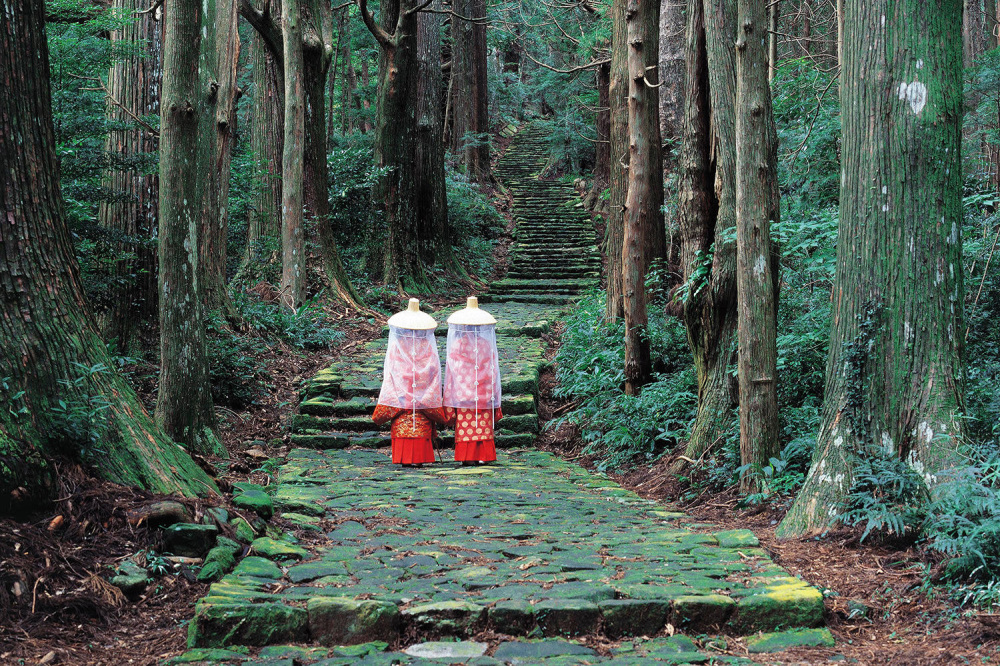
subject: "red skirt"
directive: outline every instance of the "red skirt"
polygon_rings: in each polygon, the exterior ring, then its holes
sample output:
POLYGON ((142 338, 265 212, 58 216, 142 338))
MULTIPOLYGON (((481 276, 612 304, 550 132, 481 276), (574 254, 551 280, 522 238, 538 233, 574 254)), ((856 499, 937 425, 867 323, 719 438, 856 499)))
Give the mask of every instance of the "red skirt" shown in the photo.
POLYGON ((457 441, 455 444, 455 460, 465 462, 469 461, 474 462, 489 462, 496 461, 497 457, 494 439, 491 438, 486 440, 470 441, 457 441))
POLYGON ((421 464, 434 462, 434 452, 431 437, 415 438, 392 437, 392 462, 396 464, 421 464))

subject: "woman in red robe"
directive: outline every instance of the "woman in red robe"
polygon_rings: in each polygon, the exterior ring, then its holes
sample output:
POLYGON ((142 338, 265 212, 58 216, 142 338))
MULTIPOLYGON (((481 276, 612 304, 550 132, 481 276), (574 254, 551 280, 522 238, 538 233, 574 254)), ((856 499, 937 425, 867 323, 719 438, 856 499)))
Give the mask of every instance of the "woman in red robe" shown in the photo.
POLYGON ((373 421, 380 425, 391 421, 392 463, 408 466, 434 462, 433 439, 435 435, 435 424, 444 426, 446 419, 442 406, 440 359, 434 334, 437 323, 428 315, 419 311, 419 301, 410 298, 409 308, 389 319, 390 332, 385 360, 383 381, 376 408, 372 416, 373 421))
POLYGON ((496 422, 502 418, 501 403, 501 386, 495 327, 496 319, 478 307, 478 299, 469 297, 466 308, 455 313, 447 320, 449 324, 445 382, 445 410, 448 421, 455 429, 455 460, 467 465, 496 461, 495 432, 496 422))

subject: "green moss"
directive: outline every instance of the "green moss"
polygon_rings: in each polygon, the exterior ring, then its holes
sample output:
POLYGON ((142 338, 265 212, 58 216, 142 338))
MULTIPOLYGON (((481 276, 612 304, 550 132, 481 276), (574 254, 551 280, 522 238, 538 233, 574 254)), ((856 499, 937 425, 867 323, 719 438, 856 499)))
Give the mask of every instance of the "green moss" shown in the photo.
POLYGON ((834 647, 836 643, 832 633, 826 628, 814 628, 810 629, 802 629, 771 633, 766 633, 755 636, 748 637, 747 642, 748 653, 766 653, 777 652, 796 647, 808 647, 813 646, 834 647))
POLYGON ((188 632, 188 647, 225 647, 231 645, 266 645, 278 643, 304 642, 308 636, 308 616, 306 610, 276 603, 218 605, 199 602, 188 632))

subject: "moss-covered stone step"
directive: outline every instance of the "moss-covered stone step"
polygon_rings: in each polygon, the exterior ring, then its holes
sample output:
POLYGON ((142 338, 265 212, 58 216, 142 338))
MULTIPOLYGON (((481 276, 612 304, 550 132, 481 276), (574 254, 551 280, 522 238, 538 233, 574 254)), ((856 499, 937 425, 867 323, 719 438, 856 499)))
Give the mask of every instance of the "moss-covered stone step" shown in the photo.
MULTIPOLYGON (((370 415, 361 415, 350 417, 328 417, 300 414, 292 417, 291 429, 294 434, 319 434, 332 432, 345 433, 366 433, 378 429, 372 421, 370 415)), ((505 430, 516 433, 538 433, 538 417, 535 412, 512 415, 504 415, 503 419, 497 423, 505 430)), ((387 423, 383 428, 387 432, 389 428, 387 423)), ((335 445, 324 448, 340 448, 335 445)), ((530 394, 526 398, 534 400, 530 394)))
MULTIPOLYGON (((298 412, 302 415, 325 417, 370 417, 375 408, 376 402, 372 397, 357 397, 346 400, 339 399, 327 394, 323 394, 301 402, 298 412)), ((501 406, 504 414, 511 415, 534 413, 536 409, 534 396, 529 395, 503 395, 501 406)), ((369 427, 372 422, 368 421, 369 427)))
POLYGON ((514 302, 523 302, 564 305, 573 303, 579 296, 561 295, 510 294, 485 294, 480 299, 481 302, 493 303, 514 302))
MULTIPOLYGON (((276 472, 275 507, 328 530, 325 539, 301 544, 285 538, 259 538, 235 570, 210 586, 189 626, 189 647, 202 649, 289 644, 326 647, 372 643, 418 642, 446 637, 462 639, 485 630, 512 636, 548 636, 557 641, 601 634, 615 640, 630 639, 616 654, 641 657, 637 663, 700 661, 689 638, 651 639, 668 625, 685 633, 756 636, 762 632, 787 632, 753 639, 761 650, 780 649, 780 645, 829 645, 829 633, 798 631, 823 625, 823 597, 819 591, 775 566, 747 530, 696 531, 683 516, 620 487, 610 479, 547 453, 522 449, 502 452, 494 465, 467 467, 448 461, 410 470, 389 464, 388 451, 358 449, 321 451, 294 448, 276 472)), ((551 650, 536 645, 537 654, 551 650)))
MULTIPOLYGON (((388 448, 391 444, 391 438, 388 432, 370 430, 361 432, 336 432, 306 431, 290 435, 292 445, 307 449, 324 450, 332 450, 350 447, 373 448, 371 449, 388 448)), ((521 422, 516 426, 525 429, 521 431, 514 431, 499 428, 507 419, 500 421, 494 437, 495 445, 502 449, 526 447, 533 445, 538 429, 536 416, 533 424, 529 421, 521 422)), ((441 445, 449 449, 454 448, 454 435, 447 431, 440 434, 441 445)))

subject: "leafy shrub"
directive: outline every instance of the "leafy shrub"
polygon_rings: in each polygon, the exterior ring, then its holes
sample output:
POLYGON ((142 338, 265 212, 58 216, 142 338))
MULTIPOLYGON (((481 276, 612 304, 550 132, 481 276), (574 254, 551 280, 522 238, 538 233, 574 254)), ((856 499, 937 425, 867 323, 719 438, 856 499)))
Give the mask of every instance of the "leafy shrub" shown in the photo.
POLYGON ((234 292, 233 303, 250 328, 257 331, 275 334, 294 347, 307 350, 326 349, 343 339, 344 333, 333 328, 319 304, 323 293, 317 294, 304 302, 295 312, 278 303, 265 302, 253 294, 244 292, 234 292))
POLYGON ((656 375, 637 397, 624 394, 624 338, 623 323, 607 324, 604 320, 605 297, 603 292, 591 292, 584 297, 567 320, 562 344, 556 358, 559 386, 555 392, 556 397, 575 400, 577 407, 552 423, 549 427, 557 428, 565 422, 581 427, 586 453, 598 456, 600 469, 620 469, 636 462, 656 460, 667 448, 686 436, 696 408, 696 381, 690 363, 677 361, 678 350, 685 352, 680 358, 687 359, 684 328, 673 318, 653 318, 650 327, 651 354, 667 370, 656 375))
POLYGON ((78 363, 73 363, 79 372, 76 377, 57 380, 59 384, 66 389, 65 398, 58 398, 49 407, 47 436, 57 448, 72 456, 79 454, 80 458, 85 460, 100 452, 99 447, 107 432, 109 425, 107 411, 112 403, 105 395, 91 391, 93 384, 97 377, 108 372, 108 368, 103 364, 88 366, 78 363))
POLYGON ((233 333, 224 323, 220 314, 214 313, 208 317, 206 347, 209 360, 209 377, 214 405, 235 409, 243 409, 253 404, 267 392, 265 368, 256 355, 260 352, 260 340, 233 333))
POLYGON ((481 276, 488 276, 493 267, 495 240, 501 235, 504 225, 504 220, 479 186, 460 173, 449 167, 446 171, 446 187, 448 202, 448 218, 454 240, 455 252, 461 259, 462 265, 471 273, 481 276))

